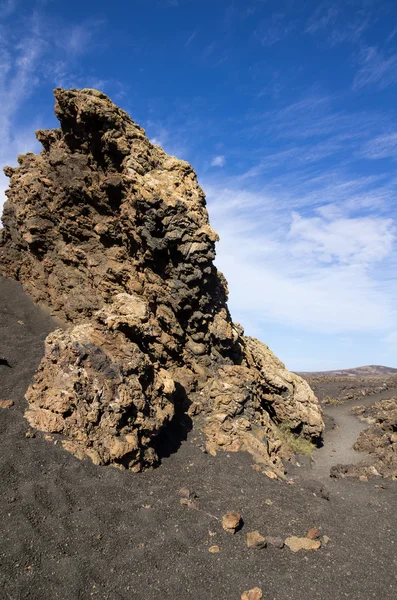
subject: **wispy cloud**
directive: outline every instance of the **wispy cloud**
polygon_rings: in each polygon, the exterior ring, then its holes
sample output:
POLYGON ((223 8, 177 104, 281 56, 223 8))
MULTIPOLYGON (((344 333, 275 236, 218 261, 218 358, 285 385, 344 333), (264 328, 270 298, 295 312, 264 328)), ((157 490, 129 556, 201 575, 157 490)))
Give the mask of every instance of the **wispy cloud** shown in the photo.
MULTIPOLYGON (((44 81, 52 86, 76 82, 78 69, 74 69, 72 55, 81 55, 94 45, 95 38, 101 26, 101 22, 94 20, 70 26, 60 26, 48 21, 40 12, 34 10, 20 21, 16 20, 13 30, 5 29, 0 39, 0 134, 2 141, 0 149, 0 165, 15 164, 17 155, 24 152, 38 150, 39 146, 34 137, 34 130, 42 125, 38 116, 32 122, 21 127, 18 122, 18 116, 21 109, 44 81)), ((81 78, 82 86, 105 88, 105 81, 94 76, 81 78)), ((0 210, 5 199, 4 192, 9 184, 7 179, 1 172, 0 179, 0 210)), ((3 7, 9 11, 15 8, 15 3, 9 2, 3 7)))
POLYGON ((358 90, 366 86, 385 88, 393 84, 397 83, 397 54, 393 54, 387 57, 376 47, 366 47, 361 52, 359 58, 359 68, 355 76, 353 84, 353 90, 358 90))
MULTIPOLYGON (((377 265, 388 260, 394 250, 395 234, 391 221, 373 215, 365 219, 358 219, 348 215, 341 218, 338 212, 318 211, 316 216, 304 217, 305 211, 289 211, 284 198, 256 192, 249 193, 236 187, 218 188, 205 183, 213 224, 220 234, 217 262, 227 277, 231 292, 231 307, 236 317, 244 321, 249 316, 250 332, 257 335, 264 322, 281 324, 325 333, 386 331, 397 319, 390 292, 386 293, 376 281, 377 265)), ((297 198, 295 204, 299 206, 300 202, 297 198)))
MULTIPOLYGON (((2 166, 6 164, 15 163, 17 155, 25 151, 36 147, 33 131, 29 134, 15 124, 14 118, 21 106, 28 98, 37 84, 36 66, 44 51, 44 42, 34 34, 29 37, 21 38, 16 46, 11 49, 7 39, 3 37, 0 43, 0 103, 1 107, 0 120, 0 135, 2 142, 0 149, 0 162, 2 166)), ((8 186, 8 180, 1 171, 0 178, 0 210, 4 200, 4 192, 8 186)))
POLYGON ((379 136, 378 136, 370 140, 363 145, 362 151, 362 155, 369 159, 373 159, 390 158, 397 159, 397 133, 394 132, 379 136))
POLYGON ((263 46, 271 46, 284 39, 296 28, 296 23, 288 19, 286 15, 282 13, 274 13, 269 17, 261 21, 255 30, 255 34, 263 46))
POLYGON ((17 7, 18 1, 19 0, 3 0, 3 2, 0 2, 0 20, 2 20, 6 19, 13 14, 17 7))
POLYGON ((340 11, 338 7, 333 3, 330 7, 328 2, 323 2, 317 7, 315 11, 308 20, 306 28, 306 33, 315 33, 323 29, 328 27, 329 25, 334 24, 337 18, 340 11))
POLYGON ((185 48, 189 48, 193 42, 194 40, 197 36, 197 32, 195 30, 188 38, 185 44, 185 48))
POLYGON ((57 44, 68 53, 70 53, 76 56, 95 50, 98 40, 98 35, 105 24, 105 21, 101 19, 90 19, 81 23, 74 25, 68 30, 59 35, 57 40, 57 44))
POLYGON ((225 165, 226 161, 226 160, 225 156, 221 155, 217 155, 219 156, 216 156, 212 159, 211 164, 212 167, 222 167, 225 165))

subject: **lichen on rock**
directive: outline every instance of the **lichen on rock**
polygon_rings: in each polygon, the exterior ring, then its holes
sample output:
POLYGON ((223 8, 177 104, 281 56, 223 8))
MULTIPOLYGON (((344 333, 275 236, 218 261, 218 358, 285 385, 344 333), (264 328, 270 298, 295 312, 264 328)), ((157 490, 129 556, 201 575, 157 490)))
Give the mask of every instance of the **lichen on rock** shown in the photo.
POLYGON ((10 182, 0 236, 0 272, 19 281, 36 302, 49 306, 67 325, 47 336, 45 354, 35 379, 27 393, 29 405, 26 416, 33 428, 62 435, 64 448, 81 458, 88 457, 98 464, 112 464, 137 471, 157 463, 156 440, 181 411, 187 412, 207 434, 209 451, 247 449, 259 460, 282 472, 283 447, 277 433, 277 424, 284 421, 310 440, 320 438, 323 429, 322 412, 310 387, 299 377, 289 372, 263 343, 244 336, 242 328, 232 320, 227 307, 227 283, 214 264, 217 235, 210 226, 205 198, 190 164, 170 156, 149 141, 144 132, 129 116, 97 90, 55 90, 55 112, 61 128, 36 132, 43 149, 39 156, 31 153, 18 157, 19 166, 4 168, 10 182))

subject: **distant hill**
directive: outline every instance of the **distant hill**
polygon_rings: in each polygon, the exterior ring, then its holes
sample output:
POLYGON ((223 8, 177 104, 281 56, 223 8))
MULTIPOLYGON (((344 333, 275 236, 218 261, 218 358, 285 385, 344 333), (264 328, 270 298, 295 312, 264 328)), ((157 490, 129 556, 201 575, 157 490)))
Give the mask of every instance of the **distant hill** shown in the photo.
POLYGON ((298 374, 304 377, 322 377, 326 376, 335 377, 356 377, 365 378, 382 377, 394 375, 397 375, 397 368, 375 365, 369 365, 355 368, 340 370, 336 370, 312 372, 300 372, 298 374))

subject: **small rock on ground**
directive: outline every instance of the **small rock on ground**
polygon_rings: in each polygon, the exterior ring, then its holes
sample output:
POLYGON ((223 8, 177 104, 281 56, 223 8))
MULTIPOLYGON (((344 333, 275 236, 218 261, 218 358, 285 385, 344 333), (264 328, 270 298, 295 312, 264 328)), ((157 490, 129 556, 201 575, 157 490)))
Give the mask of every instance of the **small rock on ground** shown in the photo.
POLYGON ((319 528, 312 528, 307 532, 306 537, 311 540, 316 540, 318 539, 320 535, 320 531, 319 528))
POLYGON ((261 600, 263 596, 262 590, 260 588, 256 587, 252 589, 247 591, 244 591, 241 596, 241 600, 261 600))
POLYGON ((4 409, 12 407, 14 405, 14 401, 12 400, 0 400, 0 409, 4 409))
POLYGON ((258 531, 247 532, 247 547, 250 548, 258 549, 265 548, 267 544, 266 542, 266 538, 259 533, 258 531))
POLYGON ((318 540, 313 540, 306 538, 300 538, 296 536, 292 536, 285 539, 285 544, 289 547, 292 552, 297 552, 301 550, 318 550, 321 546, 321 542, 318 540))
POLYGON ((283 540, 279 537, 267 537, 266 539, 268 545, 281 549, 284 547, 284 540, 283 540))
POLYGON ((222 525, 224 530, 230 532, 234 534, 242 525, 242 519, 240 514, 236 512, 230 511, 223 515, 222 520, 222 525))

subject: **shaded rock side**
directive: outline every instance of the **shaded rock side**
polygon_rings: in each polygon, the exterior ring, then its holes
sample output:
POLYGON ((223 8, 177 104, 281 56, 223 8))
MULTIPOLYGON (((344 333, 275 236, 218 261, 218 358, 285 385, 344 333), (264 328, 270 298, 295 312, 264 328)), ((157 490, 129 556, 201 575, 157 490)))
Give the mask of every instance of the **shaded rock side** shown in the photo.
POLYGON ((169 155, 146 139, 145 132, 103 94, 94 90, 55 90, 55 110, 61 128, 36 132, 43 149, 40 155, 29 153, 18 157, 19 166, 4 168, 10 182, 0 236, 0 270, 4 275, 19 280, 36 302, 46 305, 68 325, 47 337, 45 354, 36 377, 27 394, 29 406, 26 416, 31 425, 42 431, 62 434, 64 447, 80 458, 89 457, 97 464, 113 464, 137 471, 157 463, 156 439, 183 413, 188 413, 206 431, 210 450, 247 448, 258 459, 281 471, 284 452, 276 429, 279 422, 287 422, 294 431, 313 439, 320 438, 323 429, 322 412, 310 387, 299 377, 290 373, 263 343, 244 336, 241 326, 232 322, 227 306, 227 283, 213 264, 217 234, 210 228, 204 194, 190 165, 169 155))

